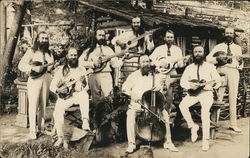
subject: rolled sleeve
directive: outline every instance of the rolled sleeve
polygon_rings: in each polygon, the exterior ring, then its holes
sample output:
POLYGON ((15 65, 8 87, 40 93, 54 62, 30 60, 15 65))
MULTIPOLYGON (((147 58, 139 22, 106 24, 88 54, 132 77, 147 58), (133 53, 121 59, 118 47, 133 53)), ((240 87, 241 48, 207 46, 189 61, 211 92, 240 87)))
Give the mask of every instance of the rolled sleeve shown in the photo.
POLYGON ((31 60, 32 62, 33 51, 30 49, 27 50, 27 51, 21 59, 18 65, 18 67, 20 71, 29 73, 31 70, 32 66, 30 64, 31 60))

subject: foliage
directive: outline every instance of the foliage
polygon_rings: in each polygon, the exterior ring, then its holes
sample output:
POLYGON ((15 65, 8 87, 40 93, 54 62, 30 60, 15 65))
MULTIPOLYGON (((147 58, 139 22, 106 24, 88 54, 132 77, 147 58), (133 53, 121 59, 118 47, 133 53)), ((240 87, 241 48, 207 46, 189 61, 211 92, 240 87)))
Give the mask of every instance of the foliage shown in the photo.
POLYGON ((63 150, 63 148, 61 147, 54 147, 50 140, 47 140, 43 142, 30 142, 24 143, 10 144, 6 144, 1 147, 0 148, 0 157, 7 158, 39 158, 84 158, 88 157, 95 158, 101 158, 99 157, 106 158, 111 158, 115 157, 113 156, 108 153, 92 151, 93 152, 83 153, 81 150, 72 148, 68 150, 63 150))
POLYGON ((77 48, 80 52, 82 52, 86 43, 87 43, 88 38, 89 34, 88 36, 86 29, 83 27, 79 27, 75 28, 76 27, 72 28, 69 32, 69 42, 68 44, 69 46, 77 48))

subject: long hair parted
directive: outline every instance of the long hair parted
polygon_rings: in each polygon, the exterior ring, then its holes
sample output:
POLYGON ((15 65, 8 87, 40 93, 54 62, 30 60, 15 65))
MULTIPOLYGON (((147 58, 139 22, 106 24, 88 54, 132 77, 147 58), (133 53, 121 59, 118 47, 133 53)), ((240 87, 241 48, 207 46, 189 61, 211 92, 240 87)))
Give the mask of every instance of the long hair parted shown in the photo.
MULTIPOLYGON (((70 71, 69 63, 67 57, 66 57, 65 62, 65 63, 62 69, 63 76, 66 76, 70 71)), ((67 50, 66 56, 67 56, 68 53, 70 49, 74 49, 78 50, 74 47, 69 47, 67 50)), ((77 50, 77 52, 79 56, 79 52, 77 50)))
MULTIPOLYGON (((39 41, 38 40, 41 34, 48 34, 44 31, 43 31, 39 32, 39 33, 35 39, 33 48, 34 50, 35 53, 39 48, 39 41)), ((50 56, 51 54, 51 53, 48 47, 45 51, 46 53, 47 51, 50 56)))
MULTIPOLYGON (((97 29, 95 32, 94 36, 92 38, 91 36, 89 50, 85 53, 87 53, 86 56, 85 60, 88 60, 89 56, 94 50, 96 48, 97 44, 98 40, 97 42, 96 34, 98 30, 102 30, 101 29, 97 29)), ((105 39, 105 41, 104 46, 108 45, 107 44, 105 39)))
MULTIPOLYGON (((138 31, 136 33, 132 25, 132 22, 131 25, 132 29, 136 36, 137 36, 141 35, 145 33, 145 24, 140 17, 139 17, 141 20, 141 24, 138 31)), ((138 40, 138 42, 137 46, 143 47, 143 46, 145 39, 146 38, 141 38, 143 39, 138 40)))

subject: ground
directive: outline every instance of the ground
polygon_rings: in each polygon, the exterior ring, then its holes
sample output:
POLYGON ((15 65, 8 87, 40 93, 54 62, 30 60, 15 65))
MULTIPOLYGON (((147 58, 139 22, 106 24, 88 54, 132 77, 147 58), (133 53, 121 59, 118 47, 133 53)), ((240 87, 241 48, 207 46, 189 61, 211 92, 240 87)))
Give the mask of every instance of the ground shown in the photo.
MULTIPOLYGON (((188 134, 182 141, 174 139, 173 141, 179 150, 179 152, 171 152, 162 148, 161 146, 153 146, 152 148, 153 154, 155 158, 212 158, 245 158, 249 157, 249 117, 246 118, 240 118, 238 121, 239 126, 242 130, 242 133, 238 134, 232 131, 228 130, 228 120, 224 121, 220 121, 220 127, 217 132, 215 140, 210 140, 210 150, 204 153, 201 149, 201 136, 199 136, 197 143, 192 143, 188 134)), ((33 143, 30 141, 28 141, 28 128, 23 128, 15 126, 15 114, 9 114, 0 116, 0 147, 2 146, 7 144, 22 143, 28 142, 33 143)), ((87 153, 89 157, 105 157, 102 155, 106 155, 106 157, 120 157, 126 149, 127 145, 126 141, 121 143, 116 143, 110 144, 104 147, 93 148, 87 153)), ((44 136, 33 142, 52 145, 51 140, 49 136, 44 136)), ((142 147, 138 151, 127 157, 140 157, 141 151, 143 150, 142 147)), ((173 137, 176 137, 177 131, 176 134, 173 130, 173 137)), ((183 134, 189 129, 185 128, 183 134)), ((1 156, 1 150, 3 149, 0 148, 0 158, 1 156)), ((82 156, 76 156, 79 158, 82 156)))

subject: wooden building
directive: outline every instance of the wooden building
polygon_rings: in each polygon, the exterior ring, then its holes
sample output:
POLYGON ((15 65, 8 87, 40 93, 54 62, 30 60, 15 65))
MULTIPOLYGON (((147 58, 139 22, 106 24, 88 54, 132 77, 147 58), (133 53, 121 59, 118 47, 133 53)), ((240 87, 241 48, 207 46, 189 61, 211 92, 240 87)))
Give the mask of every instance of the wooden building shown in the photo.
MULTIPOLYGON (((175 33, 176 40, 176 44, 181 47, 184 56, 185 55, 192 50, 192 45, 197 44, 201 44, 205 49, 206 54, 220 41, 223 32, 224 26, 207 21, 193 18, 192 17, 184 16, 171 15, 154 10, 148 9, 137 8, 133 7, 126 2, 116 3, 112 1, 103 3, 89 3, 85 1, 81 0, 79 2, 79 4, 91 8, 92 16, 95 21, 95 25, 91 27, 93 27, 106 29, 111 35, 111 37, 118 35, 121 33, 130 29, 131 19, 136 16, 141 17, 145 25, 147 30, 159 27, 167 28, 172 29, 175 33)), ((157 33, 153 36, 157 45, 162 44, 163 35, 162 31, 157 33)))

